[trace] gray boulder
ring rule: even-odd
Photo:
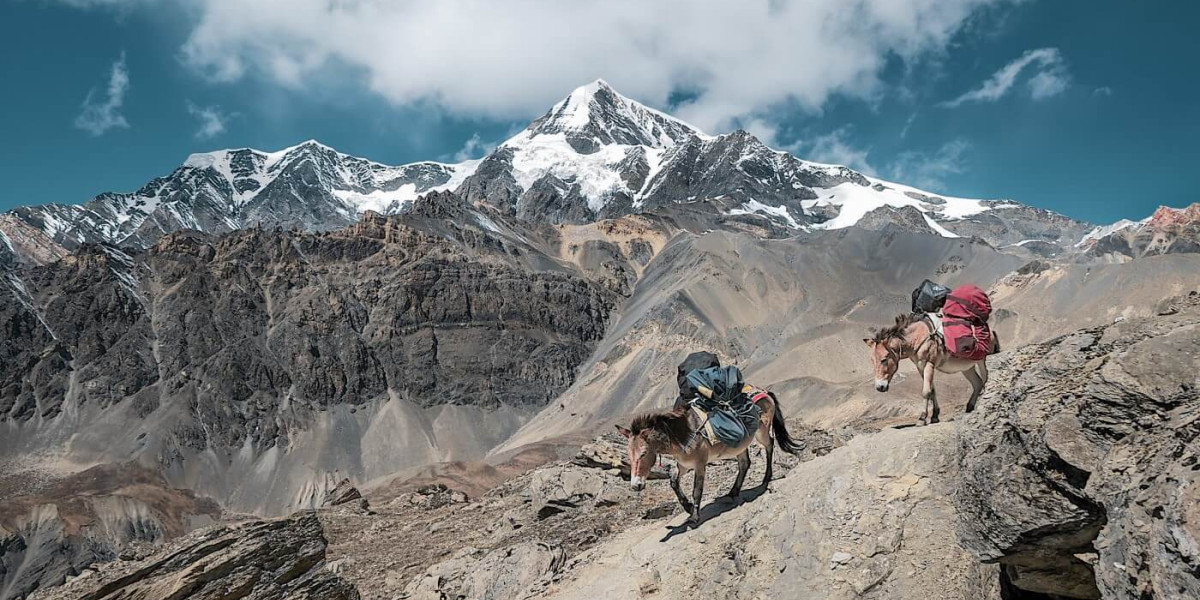
[[[108,564],[82,574],[65,585],[33,596],[36,600],[158,600],[166,598],[188,598],[194,600],[221,600],[231,598],[246,600],[278,600],[294,598],[313,600],[357,600],[360,596],[354,586],[325,568],[326,541],[316,515],[310,512],[278,520],[250,522],[201,530],[167,546],[149,558]]]

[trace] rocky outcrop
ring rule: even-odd
[[[55,586],[83,572],[93,564],[145,555],[154,545],[182,535],[199,524],[210,523],[221,516],[220,507],[187,491],[169,487],[158,474],[132,466],[104,465],[59,479],[33,472],[7,472],[0,475],[0,600],[23,597],[34,590]]]
[[[322,505],[328,507],[338,506],[353,502],[362,508],[367,509],[369,505],[358,489],[354,487],[349,479],[342,479],[327,495]]]
[[[158,600],[168,598],[186,598],[194,600],[222,600],[233,598],[248,600],[281,600],[295,598],[314,600],[358,600],[359,594],[353,585],[326,568],[326,543],[319,520],[313,513],[302,513],[291,517],[270,521],[255,521],[201,530],[167,546],[146,559],[110,563],[85,572],[65,585],[33,596],[34,600]]]
[[[904,231],[929,234],[936,233],[926,220],[923,213],[915,207],[909,206],[898,208],[885,206],[873,210],[864,215],[857,225],[862,228],[887,232],[892,231]]]
[[[964,421],[961,442],[961,480],[957,492],[960,538],[979,558],[1002,565],[1004,584],[1018,590],[1061,597],[1131,599],[1200,597],[1200,494],[1200,450],[1195,446],[1200,426],[1200,294],[1195,293],[1160,304],[1160,315],[1087,329],[1001,356],[979,410]]]

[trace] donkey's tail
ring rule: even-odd
[[[775,408],[772,425],[774,436],[781,449],[789,454],[796,455],[802,450],[804,446],[792,439],[786,427],[785,419],[782,413],[781,408],[773,393],[771,397],[774,402]]]

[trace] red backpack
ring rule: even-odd
[[[946,347],[954,356],[969,360],[982,360],[992,352],[992,335],[987,324],[992,309],[990,299],[982,289],[973,285],[964,285],[951,290],[942,309],[944,332]]]

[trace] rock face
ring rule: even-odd
[[[174,484],[199,489],[238,510],[277,512],[305,505],[348,475],[359,481],[459,455],[478,456],[573,382],[575,370],[602,336],[618,296],[578,270],[548,257],[517,234],[449,194],[428,196],[411,214],[395,218],[370,214],[353,227],[322,235],[248,228],[220,238],[186,231],[163,237],[146,251],[129,254],[109,246],[90,244],[55,264],[17,268],[0,280],[0,321],[10,333],[0,344],[0,427],[5,427],[0,456],[13,457],[64,447],[79,463],[137,460],[166,472]],[[204,452],[214,452],[218,460],[190,461]],[[308,431],[324,439],[298,439],[297,431]]]
[[[1057,597],[1131,599],[1200,597],[1200,518],[1200,453],[1196,446],[1200,425],[1200,294],[1194,293],[1162,304],[1159,316],[1134,319],[1085,330],[1002,356],[978,411],[964,420],[961,444],[961,481],[957,493],[961,541],[983,560],[1001,563],[1006,586]]]
[[[319,520],[310,512],[272,521],[256,521],[206,529],[168,545],[150,557],[140,560],[111,563],[84,573],[64,586],[33,595],[34,600],[160,600],[166,598],[187,598],[197,600],[222,600],[232,598],[251,600],[280,600],[298,598],[313,600],[358,600],[359,594],[352,585],[325,567],[326,543]]]

